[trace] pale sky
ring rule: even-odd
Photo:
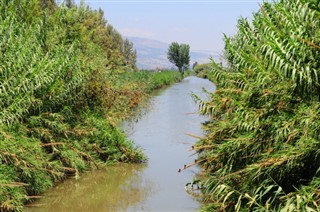
[[[113,25],[123,36],[129,36],[147,38],[162,41],[167,43],[176,42],[189,44],[192,50],[208,50],[221,53],[224,47],[223,38],[223,32],[229,36],[233,35],[236,31],[237,20],[241,17],[245,17],[252,18],[252,14],[258,10],[262,0],[169,0],[99,0],[85,0],[84,2],[94,9],[100,8],[104,11],[105,17],[109,24]]]

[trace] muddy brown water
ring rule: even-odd
[[[209,91],[215,91],[215,86],[210,81],[195,77],[187,77],[182,81],[160,92],[151,99],[152,107],[136,122],[127,122],[123,124],[123,129],[131,140],[144,149],[149,161],[145,164],[128,164],[106,168],[82,174],[79,179],[68,179],[43,194],[43,198],[26,207],[25,211],[50,211],[55,212],[74,211],[78,212],[87,211],[195,211],[200,207],[200,203],[185,191],[185,184],[190,182],[197,171],[197,167],[193,167],[178,173],[179,169],[185,165],[194,162],[195,156],[188,150],[197,139],[185,134],[202,135],[201,124],[206,119],[197,114],[197,107],[191,96],[192,92],[204,98],[203,87]]]

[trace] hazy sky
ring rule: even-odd
[[[189,44],[192,50],[207,50],[221,52],[224,46],[223,41],[223,33],[230,35],[234,34],[236,30],[237,21],[241,16],[251,18],[254,11],[258,10],[262,0],[176,0],[128,0],[124,1],[120,0],[85,0],[84,2],[94,9],[100,8],[104,10],[105,16],[108,22],[116,28],[122,35],[127,36],[141,37],[158,40],[168,43],[175,41],[181,43],[185,43]]]

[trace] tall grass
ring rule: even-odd
[[[120,34],[104,19],[102,11],[94,11],[84,5],[67,7],[37,0],[0,1],[0,49],[1,53],[0,66],[0,211],[18,211],[23,209],[23,204],[27,201],[32,201],[34,197],[52,186],[56,182],[68,176],[78,177],[81,171],[107,164],[141,162],[145,161],[145,157],[141,150],[125,138],[124,134],[119,130],[111,120],[115,122],[129,115],[131,110],[138,104],[142,97],[147,95],[152,90],[177,80],[176,73],[159,74],[148,72],[133,72],[134,68],[125,63],[123,48],[123,40]]]
[[[206,138],[200,140],[195,147],[199,155],[198,163],[203,167],[203,173],[199,178],[202,189],[203,201],[209,204],[203,210],[241,211],[318,211],[320,202],[318,185],[320,161],[319,156],[319,133],[320,128],[319,115],[319,106],[320,36],[320,6],[318,1],[308,0],[290,0],[271,3],[263,3],[251,22],[243,18],[238,21],[238,32],[235,36],[225,39],[225,56],[228,64],[224,66],[211,62],[209,76],[217,85],[217,91],[211,95],[210,101],[205,102],[195,96],[200,106],[201,111],[211,117],[210,121],[203,126],[207,133]]]

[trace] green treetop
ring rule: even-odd
[[[177,66],[182,76],[183,76],[184,71],[189,65],[190,60],[189,51],[190,48],[189,45],[185,44],[179,44],[176,42],[174,42],[170,44],[167,54],[167,57],[169,61]]]

